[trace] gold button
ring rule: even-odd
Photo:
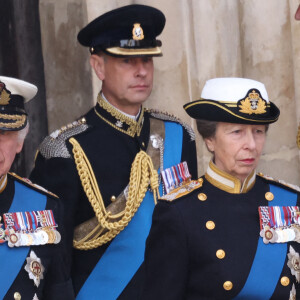
[[[21,296],[19,292],[15,292],[14,295],[14,299],[16,300],[20,300],[21,298]]]
[[[201,201],[205,201],[207,198],[206,194],[202,193],[199,193],[198,195],[198,199]]]
[[[290,279],[288,277],[284,276],[283,276],[280,281],[283,286],[288,286],[290,282]]]
[[[145,144],[146,143],[142,142],[142,145],[145,149]]]
[[[207,221],[206,224],[206,228],[210,230],[213,230],[215,227],[215,223],[212,221]]]
[[[267,192],[265,195],[266,200],[271,201],[274,199],[274,194],[273,196],[272,192]]]
[[[113,196],[111,196],[111,202],[113,202],[117,199],[116,198],[113,194]]]
[[[198,181],[200,184],[203,184],[203,178],[199,178]]]
[[[230,281],[226,281],[225,283],[224,281],[223,288],[228,291],[232,289],[233,287],[233,283]]]
[[[225,251],[221,249],[217,250],[216,254],[217,258],[222,259],[225,257]]]

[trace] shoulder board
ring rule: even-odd
[[[35,190],[41,193],[52,196],[52,197],[59,198],[58,196],[42,187],[38,185],[33,183],[27,178],[20,177],[20,176],[15,173],[11,172],[7,173],[10,175],[19,182],[26,185],[27,186],[34,189]]]
[[[160,198],[159,200],[174,201],[172,200],[178,199],[193,192],[194,191],[202,187],[203,183],[203,179],[201,178],[197,179],[199,180],[192,180],[173,190],[169,193]]]
[[[166,121],[169,121],[176,122],[183,126],[186,130],[190,136],[191,141],[194,141],[195,139],[195,133],[191,126],[183,122],[177,117],[171,114],[157,110],[150,109],[146,109],[146,110],[152,117]]]
[[[282,180],[278,180],[271,177],[262,173],[257,173],[257,175],[263,178],[269,182],[282,187],[282,186],[287,188],[293,191],[294,192],[300,192],[300,187],[296,185],[288,183]]]
[[[85,131],[88,129],[88,124],[87,126],[85,117],[80,119],[62,127],[55,131],[45,138],[39,147],[39,150],[43,157],[47,159],[56,157],[67,158],[71,158],[71,155],[66,145],[66,140],[69,138]]]

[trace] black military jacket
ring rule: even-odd
[[[4,213],[8,212],[13,201],[15,201],[14,197],[15,193],[15,182],[18,182],[30,189],[47,196],[46,209],[52,210],[56,222],[58,226],[58,230],[62,238],[61,242],[57,244],[49,244],[37,246],[21,246],[28,249],[27,258],[32,250],[40,260],[44,269],[43,276],[38,287],[34,286],[34,280],[29,278],[29,273],[24,268],[27,263],[26,259],[21,268],[17,271],[17,275],[7,292],[4,299],[40,299],[38,300],[47,299],[69,299],[74,299],[73,287],[70,276],[69,265],[66,261],[68,257],[67,255],[70,250],[64,242],[65,238],[62,224],[63,214],[61,203],[58,198],[51,194],[26,182],[19,177],[13,174],[7,174],[7,184],[5,188],[0,194],[0,213],[2,217]],[[29,204],[24,211],[33,211]],[[1,272],[10,272],[13,270],[7,270],[1,269]],[[9,249],[9,251],[14,251],[16,247]],[[3,257],[0,259],[4,260],[8,258]],[[8,246],[3,244],[0,247]],[[26,192],[23,196],[26,197]]]
[[[159,200],[153,214],[152,228],[147,240],[144,263],[146,272],[145,285],[141,300],[159,299],[217,300],[232,299],[237,296],[244,286],[250,271],[256,253],[258,241],[261,237],[258,206],[269,206],[265,195],[270,189],[269,183],[273,183],[282,189],[290,190],[295,192],[298,206],[300,193],[284,185],[253,174],[255,181],[249,182],[243,187],[226,188],[220,181],[213,179],[207,174],[199,179],[198,188],[192,188],[193,192],[185,191],[180,193],[183,197],[165,197],[169,200]],[[274,292],[271,299],[300,299],[299,290],[296,298],[289,298],[294,283],[296,291],[299,285],[287,264],[288,259],[287,255]],[[300,246],[295,242],[289,242],[287,249],[291,245],[299,254]],[[255,299],[248,295],[248,299]],[[263,297],[259,299],[267,299]]]
[[[78,121],[66,127],[46,138],[41,147],[35,163],[35,167],[32,172],[30,178],[58,195],[63,199],[66,205],[66,228],[72,228],[95,216],[94,212],[83,190],[73,158],[72,147],[68,140],[71,136],[75,138],[83,149],[91,164],[106,206],[110,204],[112,196],[116,197],[122,192],[129,182],[129,177],[132,163],[136,155],[141,149],[145,150],[148,146],[150,134],[150,118],[157,118],[174,122],[179,122],[179,120],[169,115],[142,109],[137,121],[130,120],[109,104],[104,108],[98,104]],[[72,276],[75,293],[77,294],[108,246],[108,244],[98,248],[86,251],[74,250],[73,255]],[[187,161],[190,172],[195,179],[197,175],[197,167],[195,141],[192,130],[184,124],[183,129],[182,154],[182,161]],[[136,299],[141,287],[140,281],[142,276],[134,276],[120,297],[120,299]],[[72,239],[72,233],[69,233],[68,239]]]

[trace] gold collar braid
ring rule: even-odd
[[[114,119],[115,117],[116,122],[114,123],[106,118],[98,112],[96,108],[95,107],[95,112],[98,116],[99,117],[111,126],[116,129],[133,137],[137,134],[137,136],[139,136],[143,125],[144,117],[144,108],[141,109],[140,116],[138,117],[138,121],[135,120],[123,114],[106,100],[105,101],[99,92],[97,99],[97,101],[101,108],[102,108],[108,112]],[[125,130],[122,126],[123,122],[124,123],[129,127]]]
[[[132,164],[129,185],[129,190],[125,208],[122,212],[113,215],[107,211],[97,183],[96,179],[89,161],[79,143],[72,137],[69,142],[73,145],[73,152],[76,165],[83,188],[98,220],[99,224],[90,235],[79,241],[72,240],[74,248],[82,250],[87,250],[96,248],[110,241],[126,227],[133,217],[144,198],[150,182],[150,185],[153,192],[154,201],[156,202],[157,196],[159,196],[158,186],[158,173],[154,168],[150,156],[143,151],[140,151],[136,156]],[[97,235],[89,239],[95,231],[102,228]],[[118,222],[114,220],[119,219]]]

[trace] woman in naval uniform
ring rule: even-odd
[[[152,227],[147,241],[145,257],[146,276],[143,299],[259,299],[300,299],[300,292],[296,294],[300,278],[299,241],[299,188],[276,181],[259,173],[255,173],[265,142],[268,124],[275,122],[279,116],[279,109],[269,101],[265,86],[261,83],[253,80],[240,78],[218,78],[207,81],[199,100],[187,104],[183,107],[191,117],[197,119],[197,127],[213,157],[209,164],[205,175],[200,178],[174,190],[160,200],[154,211]]]

